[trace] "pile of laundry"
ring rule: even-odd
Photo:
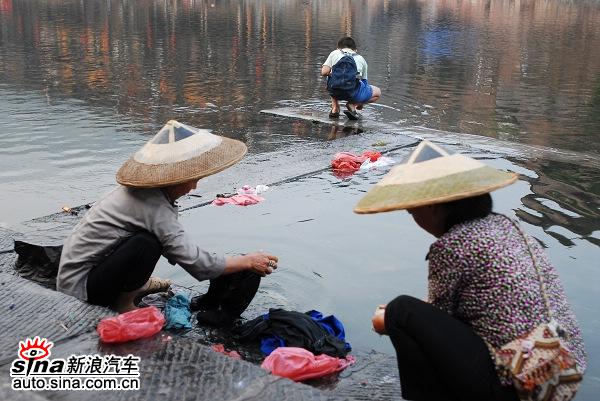
[[[346,178],[361,170],[368,170],[374,168],[383,167],[395,164],[394,160],[388,157],[382,156],[380,152],[368,150],[359,155],[348,152],[342,152],[336,153],[331,163],[334,175],[340,178]]]
[[[245,271],[227,275],[223,275],[211,280],[207,293],[191,298],[190,290],[172,284],[168,292],[150,294],[143,297],[138,309],[101,320],[96,329],[102,341],[109,343],[120,343],[152,336],[164,329],[192,329],[192,311],[197,311],[197,320],[199,325],[217,327],[229,327],[236,341],[244,343],[256,342],[266,357],[261,366],[273,374],[298,381],[321,377],[343,370],[356,361],[350,354],[351,346],[345,339],[344,325],[334,315],[324,316],[320,311],[312,310],[304,313],[279,309],[274,309],[249,321],[242,322],[238,319],[252,301],[260,285],[261,277],[253,272]],[[236,359],[243,359],[236,350],[226,350],[224,344],[214,344],[211,349]]]
[[[304,313],[279,309],[271,309],[268,313],[234,327],[233,331],[237,340],[243,342],[258,341],[262,352],[267,356],[261,366],[273,374],[299,381],[320,377],[343,370],[356,360],[347,354],[352,350],[350,344],[345,341],[345,333],[343,325],[334,315],[324,317],[321,312],[314,310]]]
[[[165,329],[192,329],[191,319],[190,298],[190,292],[188,289],[174,285],[172,285],[168,292],[163,292],[150,294],[143,297],[138,306],[142,307],[154,306],[165,315]]]
[[[260,184],[255,187],[249,185],[245,185],[238,190],[236,194],[225,194],[217,195],[216,199],[212,201],[212,205],[221,206],[228,204],[243,206],[253,205],[266,200],[258,194],[266,191],[270,188],[266,185]]]

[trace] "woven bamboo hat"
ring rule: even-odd
[[[207,130],[199,129],[171,120],[150,140],[137,152],[123,164],[117,173],[116,178],[119,183],[126,186],[147,188],[173,185],[208,176],[223,170],[239,161],[248,152],[245,144],[239,141],[212,134]]]
[[[500,171],[472,158],[459,154],[452,154],[430,142],[425,140],[420,143],[410,156],[406,163],[396,166],[377,183],[359,202],[353,210],[358,214],[374,213],[413,208],[433,204],[442,203],[484,194],[508,185],[514,182],[518,177],[516,173]]]

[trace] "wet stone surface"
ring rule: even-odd
[[[50,339],[56,343],[94,330],[97,322],[100,318],[112,315],[111,311],[106,308],[91,305],[52,290],[42,288],[37,284],[10,273],[0,273],[0,307],[3,311],[0,321],[0,332],[10,334],[0,337],[0,362],[4,364],[13,360],[20,341],[34,334]]]
[[[10,230],[0,228],[0,258],[4,254],[12,252],[14,248],[13,245],[13,238],[16,233]]]

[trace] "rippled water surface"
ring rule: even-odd
[[[326,110],[327,98],[319,72],[320,66],[341,35],[352,34],[369,63],[369,80],[383,89],[384,95],[379,105],[367,108],[369,118],[405,125],[418,125],[596,154],[600,153],[600,4],[596,2],[528,1],[355,1],[347,2],[272,0],[253,2],[229,1],[92,1],[54,0],[46,1],[0,0],[0,152],[0,184],[7,187],[0,195],[1,205],[13,213],[0,219],[5,224],[52,211],[80,199],[91,200],[113,182],[109,174],[141,143],[172,117],[245,141],[253,152],[262,152],[308,139],[326,139],[306,124],[278,124],[256,112],[285,100],[317,102]],[[47,195],[46,207],[39,205],[32,213],[13,206],[15,193],[21,191],[27,208],[36,206],[39,192]],[[70,191],[51,189],[59,182],[68,184]],[[93,183],[87,177],[95,171]]]
[[[308,104],[326,113],[328,99],[318,70],[340,36],[351,34],[369,63],[369,80],[384,91],[380,104],[365,107],[366,118],[397,127],[421,126],[553,148],[597,163],[600,153],[600,3],[596,1],[444,1],[392,0],[316,1],[85,0],[0,0],[0,227],[94,200],[113,185],[116,168],[171,117],[245,142],[254,155],[324,143],[344,135],[319,125],[259,114],[260,109]],[[208,248],[227,253],[259,246],[275,251],[286,261],[274,279],[265,283],[263,296],[277,304],[303,308],[319,297],[321,309],[340,312],[356,345],[390,352],[389,343],[372,335],[365,324],[373,306],[405,291],[422,296],[425,279],[423,255],[432,239],[417,231],[406,214],[360,217],[347,212],[378,175],[341,180],[324,173],[274,190],[268,204],[246,209],[201,208],[184,214],[193,234]],[[498,210],[517,216],[544,244],[560,272],[582,324],[590,355],[590,373],[582,399],[600,391],[600,342],[595,338],[600,328],[595,308],[600,298],[597,254],[600,243],[600,174],[596,165],[538,157],[494,160],[499,166],[521,172],[520,184],[499,193]],[[214,232],[203,232],[205,220]]]

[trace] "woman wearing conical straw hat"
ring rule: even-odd
[[[192,242],[178,218],[176,200],[196,188],[198,180],[223,170],[238,162],[246,153],[247,147],[241,142],[212,134],[206,130],[198,129],[170,120],[151,140],[122,165],[117,174],[118,186],[93,206],[76,226],[65,242],[60,261],[57,283],[58,290],[94,304],[112,307],[120,312],[135,309],[134,300],[145,294],[167,290],[171,282],[151,276],[161,254],[174,264],[178,264],[198,280],[212,279],[227,274],[250,271],[262,276],[269,274],[277,267],[277,257],[264,253],[254,253],[230,257],[207,252]]]
[[[403,398],[409,400],[517,400],[518,396],[508,377],[504,376],[492,357],[498,348],[530,332],[546,320],[548,307],[560,325],[568,334],[568,346],[581,372],[585,369],[586,362],[581,333],[557,275],[538,243],[524,233],[517,223],[502,215],[492,213],[492,199],[489,192],[513,183],[517,178],[516,174],[497,170],[464,155],[452,154],[427,141],[423,141],[413,152],[406,163],[395,167],[361,199],[355,208],[356,213],[375,213],[406,209],[420,227],[438,239],[431,245],[427,258],[429,265],[427,302],[405,295],[399,296],[386,305],[378,307],[373,318],[375,332],[388,335],[396,351]],[[539,277],[543,277],[546,291],[541,290]]]

